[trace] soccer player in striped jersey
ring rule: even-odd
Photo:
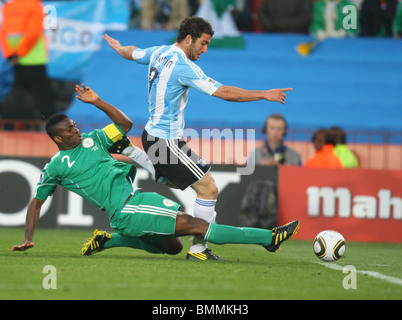
[[[150,116],[142,136],[142,142],[144,148],[155,167],[156,173],[156,179],[165,179],[182,190],[190,186],[196,191],[197,195],[194,208],[194,216],[209,222],[214,222],[216,216],[215,207],[218,191],[215,181],[209,172],[210,166],[188,147],[183,139],[184,121],[184,111],[187,104],[189,88],[193,88],[203,93],[229,101],[245,102],[261,100],[276,101],[284,104],[286,96],[286,91],[292,90],[291,88],[264,90],[247,90],[236,87],[224,85],[206,75],[201,68],[194,63],[202,54],[207,52],[208,46],[214,33],[210,23],[199,17],[189,17],[182,21],[175,44],[158,46],[142,49],[135,46],[122,46],[119,41],[105,34],[104,38],[115,51],[125,58],[148,66],[148,71],[149,108]],[[206,242],[195,239],[187,255],[187,259],[198,259],[200,256],[207,259],[221,259],[207,248]]]

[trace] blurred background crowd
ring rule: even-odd
[[[211,0],[218,11],[222,11],[231,5],[230,12],[239,30],[251,32],[292,33],[311,34],[320,37],[370,36],[393,37],[400,37],[402,33],[402,8],[399,0]],[[158,29],[177,29],[182,19],[187,16],[196,14],[202,0],[131,0],[130,5],[131,11],[130,24],[131,28]],[[346,6],[353,6],[358,13],[358,27],[349,32],[342,28],[342,9]]]
[[[30,125],[20,120],[44,121],[50,114],[62,111],[78,117],[83,124],[94,125],[103,122],[82,108],[74,99],[74,85],[84,81],[89,82],[107,98],[134,117],[140,127],[147,121],[146,89],[130,90],[146,82],[144,69],[140,81],[103,45],[101,37],[104,32],[113,32],[124,44],[136,44],[144,47],[174,42],[176,31],[184,18],[193,15],[203,16],[213,25],[215,35],[208,56],[199,60],[205,72],[221,82],[240,86],[257,84],[268,89],[277,86],[297,88],[287,107],[280,109],[276,106],[267,110],[266,106],[256,103],[255,112],[243,113],[245,106],[223,107],[216,101],[212,104],[204,102],[205,96],[198,99],[187,119],[189,125],[240,128],[257,127],[257,138],[262,141],[254,160],[258,163],[284,163],[284,154],[294,164],[317,165],[317,161],[307,161],[312,152],[300,155],[300,145],[293,154],[282,142],[286,139],[314,144],[314,153],[322,150],[324,145],[346,145],[347,136],[355,143],[377,142],[400,145],[402,136],[400,87],[402,19],[402,1],[392,0],[109,0],[40,1],[36,0],[0,0],[0,40],[2,56],[0,60],[0,131],[31,129]],[[269,140],[269,127],[260,130],[261,118],[267,117],[270,113],[277,114],[273,120],[283,122],[288,134],[281,134],[275,143]],[[378,141],[371,141],[370,134],[360,139],[356,130],[388,132]],[[346,155],[343,148],[343,159],[347,164],[337,161],[331,166],[358,167],[358,160]],[[141,101],[143,108],[134,110],[127,101]],[[34,130],[44,130],[36,121],[33,126]],[[309,134],[299,135],[293,130],[304,130]],[[213,111],[215,107],[222,111],[217,116]],[[322,146],[317,147],[317,139],[322,140]],[[106,67],[112,60],[114,67]],[[119,86],[114,79],[120,78]]]

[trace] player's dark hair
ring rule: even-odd
[[[53,139],[55,135],[54,129],[58,123],[67,118],[68,118],[67,115],[59,113],[56,113],[49,117],[46,123],[45,128],[47,133],[49,137],[53,140]]]
[[[200,17],[192,16],[193,17],[188,17],[184,19],[181,23],[176,41],[179,43],[186,38],[187,35],[191,35],[193,41],[201,37],[202,34],[205,33],[211,35],[211,38],[214,34],[214,31],[211,26],[209,22],[204,19]]]

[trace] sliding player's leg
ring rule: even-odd
[[[177,214],[175,236],[193,235],[200,239],[213,243],[221,245],[224,244],[256,244],[264,246],[269,252],[277,252],[280,248],[281,243],[291,238],[297,231],[299,227],[299,221],[294,221],[281,227],[278,227],[271,230],[252,228],[241,228],[213,223],[209,223],[201,219],[195,218],[187,214],[181,213]]]
[[[123,236],[123,235],[116,233],[109,233],[105,231],[100,231],[96,229],[93,233],[93,237],[87,240],[81,251],[81,255],[91,255],[102,251],[106,249],[124,247],[141,250],[155,254],[167,253],[166,254],[174,255],[180,253],[182,249],[182,243],[180,239],[172,236],[161,236],[157,235],[149,236],[144,236],[139,238]]]

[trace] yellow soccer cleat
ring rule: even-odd
[[[191,260],[198,260],[202,261],[209,260],[217,260],[221,261],[225,260],[216,255],[209,249],[208,248],[203,251],[204,252],[196,253],[192,253],[188,251],[187,254],[186,259]]]
[[[273,228],[272,231],[272,241],[270,245],[266,246],[264,246],[268,251],[276,253],[280,250],[280,245],[285,241],[291,238],[296,234],[298,229],[300,225],[300,221],[296,220],[285,225],[278,227]]]
[[[93,232],[94,236],[93,237],[87,240],[84,244],[82,249],[81,250],[81,255],[91,255],[104,250],[104,245],[107,241],[111,239],[111,235],[105,231],[100,231],[97,229]]]

